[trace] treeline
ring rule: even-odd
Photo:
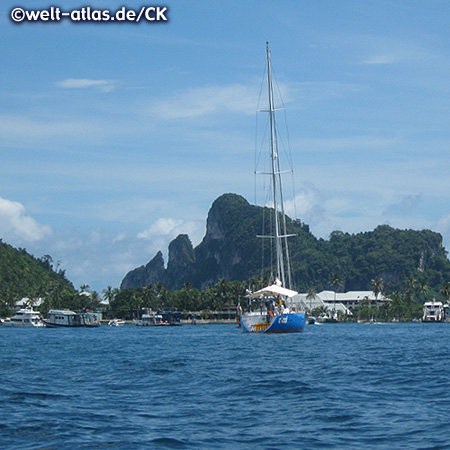
[[[450,264],[439,234],[428,231],[397,230],[387,226],[379,226],[374,231],[355,235],[333,231],[329,241],[317,240],[310,235],[308,239],[302,240],[304,248],[299,256],[293,245],[294,284],[297,291],[304,292],[331,289],[337,292],[345,292],[351,290],[371,290],[377,295],[383,295],[393,300],[379,307],[363,301],[355,311],[353,317],[363,320],[374,317],[384,320],[407,320],[420,317],[424,301],[434,299],[446,301],[450,298]],[[44,316],[49,309],[66,309],[77,310],[102,308],[107,316],[128,319],[139,317],[145,309],[160,310],[175,308],[181,311],[214,311],[233,310],[239,301],[244,302],[246,288],[254,291],[269,283],[269,276],[254,277],[243,281],[229,281],[224,277],[202,290],[194,287],[190,281],[184,283],[182,289],[168,289],[160,282],[137,288],[115,289],[108,287],[100,294],[83,285],[78,292],[65,275],[65,271],[47,255],[37,259],[22,249],[16,249],[0,240],[0,317],[9,316],[20,299],[27,297],[30,306],[35,306],[39,298],[43,301],[38,308]],[[303,234],[309,235],[306,225],[296,223],[297,229],[302,228]],[[102,299],[110,301],[108,307],[101,303]]]
[[[45,255],[41,258],[36,258],[28,253],[23,249],[17,249],[5,243],[0,238],[0,316],[4,317],[9,314],[11,310],[19,300],[25,297],[29,297],[31,302],[38,298],[45,298],[49,305],[61,305],[67,303],[66,299],[71,298],[76,298],[78,295],[72,283],[66,278],[64,270],[60,269],[60,262],[55,263],[49,255]]]
[[[297,288],[304,291],[313,286],[316,290],[332,289],[333,273],[340,273],[343,281],[342,291],[361,290],[370,290],[371,282],[375,277],[383,278],[385,289],[390,292],[405,291],[408,278],[413,277],[418,285],[427,284],[429,296],[438,296],[444,283],[450,279],[450,262],[442,245],[442,235],[428,230],[417,231],[395,229],[387,225],[382,225],[369,232],[351,234],[338,231],[332,232],[329,240],[320,239],[314,244],[313,240],[304,244],[304,249],[300,250],[292,246],[292,263],[295,282]]]
[[[207,317],[208,312],[229,310],[234,312],[239,301],[246,301],[245,296],[246,289],[256,290],[268,283],[268,278],[256,278],[249,281],[229,281],[222,279],[215,285],[209,287],[202,291],[194,287],[187,281],[181,290],[168,290],[160,283],[134,289],[130,288],[120,290],[109,287],[103,291],[104,296],[109,302],[109,316],[130,320],[140,317],[143,311],[148,310],[158,311],[175,309],[182,312],[202,312]]]
[[[195,288],[187,282],[181,290],[168,290],[160,283],[135,289],[131,288],[120,290],[109,286],[100,293],[90,290],[88,285],[80,286],[80,292],[70,289],[66,289],[51,283],[46,288],[26,294],[29,306],[35,306],[38,298],[42,299],[39,309],[42,315],[46,315],[49,309],[68,309],[76,311],[85,309],[102,310],[104,319],[119,318],[130,320],[140,318],[146,310],[177,310],[186,314],[195,312],[207,318],[213,311],[228,311],[233,315],[239,302],[244,306],[248,303],[245,294],[247,289],[254,291],[270,283],[268,277],[257,277],[247,281],[228,281],[224,279],[202,291]],[[362,300],[357,307],[352,308],[352,316],[339,315],[340,320],[354,321],[358,320],[405,321],[422,318],[423,303],[430,299],[428,294],[429,290],[427,285],[411,277],[406,280],[402,289],[391,292],[385,291],[383,279],[377,276],[371,283],[371,289],[376,298],[387,297],[391,301],[375,304],[368,299]],[[0,294],[0,316],[5,317],[11,314],[18,298],[9,297],[13,301],[7,301],[4,295]],[[442,285],[437,300],[450,301],[450,281]],[[339,273],[330,280],[330,284],[337,292],[343,289],[344,281]],[[313,315],[331,311],[333,305],[306,312]],[[315,289],[310,288],[307,295],[316,296]]]
[[[437,296],[443,283],[450,280],[450,263],[440,234],[429,230],[399,230],[386,225],[380,225],[372,231],[351,234],[340,231],[333,231],[328,239],[317,239],[311,232],[308,225],[298,220],[292,220],[286,216],[287,233],[294,236],[289,239],[290,258],[294,285],[297,291],[304,292],[313,287],[318,291],[332,289],[331,281],[334,273],[340,273],[343,280],[342,291],[370,290],[371,280],[378,276],[383,278],[386,289],[392,292],[404,289],[405,281],[410,277],[427,284],[430,297]],[[229,280],[248,280],[255,276],[274,274],[276,266],[276,252],[271,247],[274,239],[259,239],[258,235],[270,236],[270,209],[251,205],[242,197],[235,194],[224,194],[215,200],[208,214],[206,235],[194,249],[187,235],[180,235],[169,244],[169,258],[166,268],[160,251],[149,263],[128,273],[122,282],[121,288],[136,288],[160,282],[170,289],[181,289],[187,281],[200,290],[222,278]]]
[[[181,290],[167,290],[161,283],[135,289],[131,288],[120,290],[109,287],[103,291],[103,297],[109,301],[108,316],[130,320],[140,317],[143,311],[148,310],[154,311],[176,309],[181,312],[202,312],[206,317],[210,311],[234,311],[240,302],[242,306],[247,305],[245,295],[247,289],[255,291],[270,283],[268,277],[255,277],[248,281],[229,281],[222,279],[215,285],[201,291],[195,288],[188,282]],[[378,305],[373,303],[369,300],[364,300],[356,307],[352,309],[353,316],[340,316],[340,320],[369,320],[374,319],[382,321],[405,321],[422,318],[423,302],[430,300],[428,284],[411,277],[407,278],[403,284],[401,290],[386,291],[382,277],[377,277],[371,281],[370,289],[378,300],[382,295],[391,300]],[[441,287],[437,300],[445,302],[450,300],[450,282],[444,282]],[[335,274],[329,283],[336,291],[340,291],[344,285],[344,281],[340,274]],[[327,310],[306,311],[315,315]],[[309,295],[316,295],[314,288],[308,289]],[[328,309],[332,309],[331,304]]]

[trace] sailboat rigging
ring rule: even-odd
[[[276,276],[275,283],[246,296],[249,300],[249,309],[246,313],[241,312],[240,319],[242,328],[248,332],[266,333],[302,331],[305,323],[305,313],[295,311],[287,306],[288,300],[298,293],[292,289],[292,281],[288,242],[288,238],[295,235],[287,233],[281,175],[286,172],[281,171],[278,149],[278,142],[272,76],[271,57],[269,45],[266,43],[268,97],[268,107],[266,111],[269,115],[270,172],[272,195],[274,218],[273,229],[271,235],[259,235],[259,237],[273,239],[275,246],[276,268]],[[258,310],[252,311],[252,300],[259,300]]]

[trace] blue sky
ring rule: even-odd
[[[113,24],[97,23],[13,23],[8,17],[14,6],[35,9],[58,6],[65,12],[85,6],[114,11],[124,5],[135,10],[147,4],[141,1],[60,1],[23,0],[19,3],[6,0],[0,6],[1,61],[0,80],[0,238],[37,256],[50,254],[77,288],[84,283],[101,292],[107,286],[118,287],[126,272],[149,261],[159,249],[166,253],[168,243],[180,233],[188,233],[196,246],[203,238],[208,210],[215,199],[225,192],[239,193],[252,202],[254,198],[255,115],[265,63],[265,42],[270,41],[274,70],[286,106],[295,175],[297,217],[309,224],[314,235],[325,238],[335,229],[353,233],[371,230],[380,224],[409,229],[430,229],[442,233],[446,247],[450,248],[450,179],[449,175],[450,117],[450,3],[443,1],[245,1],[170,1],[160,5],[168,7],[168,23]]]

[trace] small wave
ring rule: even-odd
[[[154,444],[162,446],[164,448],[186,448],[191,446],[192,445],[184,441],[179,440],[172,438],[162,437],[160,438],[156,438],[150,441],[151,444]]]

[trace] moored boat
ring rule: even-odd
[[[17,311],[13,317],[4,319],[2,325],[8,327],[40,327],[44,326],[43,320],[41,319],[39,311],[35,311],[31,308],[24,308]]]
[[[291,289],[291,271],[287,239],[293,235],[288,234],[286,228],[286,218],[284,208],[284,199],[282,191],[280,162],[279,158],[277,133],[275,125],[275,110],[272,79],[270,51],[268,42],[266,46],[267,65],[268,99],[269,129],[268,133],[270,141],[270,171],[264,175],[269,175],[272,194],[273,211],[273,218],[269,221],[274,225],[270,236],[258,236],[270,239],[274,246],[274,253],[276,257],[276,274],[274,283],[246,296],[249,300],[248,309],[245,313],[241,311],[240,316],[241,325],[244,331],[254,333],[275,333],[298,332],[304,329],[306,318],[305,312],[296,310],[288,301],[298,293]]]
[[[111,319],[108,323],[109,326],[112,326],[117,327],[125,325],[125,321],[121,319]]]
[[[304,312],[296,312],[289,306],[289,299],[298,293],[282,287],[280,281],[276,279],[276,283],[253,293],[248,294],[249,302],[249,307],[247,312],[241,315],[241,325],[245,332],[266,333],[274,333],[297,332],[304,330],[306,317]]]
[[[134,320],[134,324],[137,326],[162,326],[169,325],[169,323],[164,321],[163,316],[159,313],[149,312],[144,314],[140,318],[142,319]]]
[[[337,323],[338,321],[336,316],[329,314],[325,313],[321,313],[317,318],[317,322],[320,323]]]
[[[313,325],[316,324],[316,317],[312,316],[308,316],[307,318],[307,322],[305,323]]]
[[[137,326],[171,326],[182,325],[181,320],[181,313],[177,311],[158,311],[157,313],[151,312],[146,313],[142,315],[141,319],[134,320],[134,324]]]
[[[49,310],[47,314],[47,319],[44,320],[44,325],[48,328],[81,327],[91,328],[100,326],[100,323],[97,318],[96,314],[92,313],[85,312],[81,313],[77,313],[73,311],[67,310]]]
[[[449,311],[449,305],[444,305],[442,302],[433,300],[424,303],[422,322],[444,322],[447,318],[447,314],[445,313]]]

